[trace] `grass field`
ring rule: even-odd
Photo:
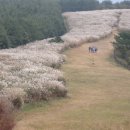
[[[15,130],[130,130],[130,71],[127,70],[116,64],[112,57],[113,49],[111,42],[114,40],[113,35],[109,37],[94,43],[85,44],[80,47],[66,51],[66,54],[68,58],[66,63],[63,65],[62,69],[65,73],[66,78],[67,80],[67,84],[69,91],[68,97],[64,99],[61,99],[35,104],[25,106],[24,111],[19,113],[18,120]],[[92,54],[88,52],[88,46],[97,46],[99,50],[97,54]]]

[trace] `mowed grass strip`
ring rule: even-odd
[[[65,73],[66,78],[67,80],[67,84],[69,91],[68,97],[64,99],[60,99],[51,101],[47,103],[41,103],[37,106],[35,103],[35,107],[31,106],[26,106],[23,111],[20,115],[15,130],[130,130],[130,78],[129,80],[130,75],[130,71],[127,70],[120,66],[115,63],[112,57],[113,53],[113,48],[111,43],[114,39],[113,34],[109,37],[94,43],[85,44],[80,47],[68,50],[66,54],[68,58],[66,63],[63,65],[62,69]],[[88,52],[88,46],[97,46],[99,50],[97,54],[92,54]]]

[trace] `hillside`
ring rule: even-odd
[[[130,130],[130,115],[129,117],[130,110],[130,82],[129,78],[130,76],[130,72],[116,64],[112,56],[113,54],[113,47],[111,42],[114,40],[114,32],[110,36],[96,42],[88,43],[81,46],[77,48],[66,51],[67,58],[67,62],[63,66],[61,70],[65,72],[65,76],[67,80],[67,84],[69,93],[69,98],[58,100],[51,102],[38,104],[38,106],[32,105],[26,107],[19,117],[18,125],[17,123],[15,130]],[[94,46],[98,47],[99,52],[98,50],[97,54],[93,54],[88,52],[88,46]]]
[[[114,39],[115,30],[130,30],[130,10],[104,10],[100,11],[78,12],[71,12],[63,14],[68,32],[60,38],[65,42],[57,43],[50,43],[50,39],[45,39],[40,41],[36,41],[32,43],[12,49],[8,49],[0,50],[0,74],[0,97],[8,98],[12,102],[16,99],[20,99],[22,103],[35,102],[43,100],[47,100],[58,97],[66,97],[68,89],[72,99],[66,99],[59,101],[55,101],[50,105],[45,105],[45,108],[38,108],[31,113],[31,111],[27,114],[23,115],[22,119],[16,127],[16,130],[30,130],[50,129],[58,130],[78,129],[76,130],[82,129],[86,130],[90,125],[92,128],[93,120],[89,120],[88,113],[93,114],[94,111],[97,116],[92,116],[96,121],[94,127],[99,125],[99,129],[104,129],[107,125],[105,118],[107,114],[110,115],[109,125],[115,128],[119,125],[118,130],[122,128],[125,130],[129,129],[129,117],[125,118],[125,116],[129,110],[124,112],[126,107],[130,108],[128,102],[129,98],[129,71],[116,65],[112,58],[111,58],[113,50],[112,43],[111,43]],[[97,55],[92,55],[88,53],[88,46],[96,46],[100,49]],[[66,56],[62,53],[67,49],[78,46],[84,43],[88,44],[66,52],[67,57],[67,61],[62,70],[61,65],[65,62]],[[82,117],[80,115],[84,116],[84,111],[86,116],[83,117],[83,123],[88,122],[88,127],[80,122]],[[119,112],[115,113],[112,109],[116,110],[118,106],[120,107]],[[123,111],[124,117],[122,121],[120,118]],[[108,111],[105,111],[107,105],[110,107]],[[78,127],[74,127],[75,122],[77,122]],[[98,109],[101,113],[101,117],[98,113]],[[102,121],[97,123],[98,118]],[[65,72],[65,78],[62,72],[61,71]],[[116,104],[114,107],[111,101]],[[37,113],[37,118],[32,118],[36,115]],[[97,114],[95,110],[94,108],[97,108]],[[59,120],[56,121],[57,115]],[[64,110],[60,110],[62,106]],[[104,110],[104,114],[100,110]],[[83,129],[79,127],[83,125]],[[97,130],[95,127],[91,129]],[[65,83],[67,78],[67,84]],[[121,78],[123,82],[120,82]],[[73,111],[74,107],[76,111]],[[79,112],[79,115],[75,114]]]
[[[43,40],[34,42],[27,45],[18,47],[13,49],[8,49],[0,50],[0,61],[1,59],[0,68],[0,86],[1,90],[0,94],[8,97],[12,101],[18,97],[22,98],[22,101],[29,102],[37,100],[47,100],[51,97],[62,97],[66,96],[67,91],[64,78],[63,73],[58,70],[64,62],[66,58],[62,53],[65,50],[70,47],[74,47],[86,42],[92,42],[106,37],[112,33],[114,29],[119,27],[119,30],[130,30],[130,19],[129,15],[130,15],[129,10],[104,10],[102,11],[75,12],[65,13],[63,15],[65,19],[65,23],[67,23],[68,29],[68,33],[62,36],[62,39],[65,41],[62,43],[50,43],[48,39]]]
[[[105,37],[112,33],[113,29],[116,28],[120,30],[120,31],[125,30],[130,30],[130,10],[101,10],[99,11],[91,11],[83,12],[85,11],[79,12],[72,12],[64,13],[63,15],[65,18],[65,20],[68,25],[68,30],[69,32],[63,36],[63,38],[65,41],[73,44],[74,43],[81,44],[79,43],[90,42],[95,41]]]

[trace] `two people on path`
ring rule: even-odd
[[[98,50],[98,48],[96,47],[89,47],[89,52],[94,53],[96,53]]]

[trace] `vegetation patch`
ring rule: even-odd
[[[48,41],[51,43],[61,43],[65,42],[61,39],[62,38],[58,36]]]
[[[0,97],[0,130],[12,130],[15,125],[15,122],[14,117],[12,104],[7,100],[6,101],[5,97]]]
[[[6,0],[0,0],[0,44],[0,48],[6,48],[15,47],[21,45],[37,40],[45,39],[45,38],[58,36],[63,35],[66,31],[61,13],[60,4],[59,6],[58,0],[33,0],[29,1],[25,0],[17,0],[19,1],[14,0],[10,1]]]
[[[115,58],[117,62],[126,67],[129,69],[130,69],[130,32],[124,31],[126,32],[121,32],[116,36],[115,37],[115,42],[113,44],[115,48],[114,55],[115,53]]]

